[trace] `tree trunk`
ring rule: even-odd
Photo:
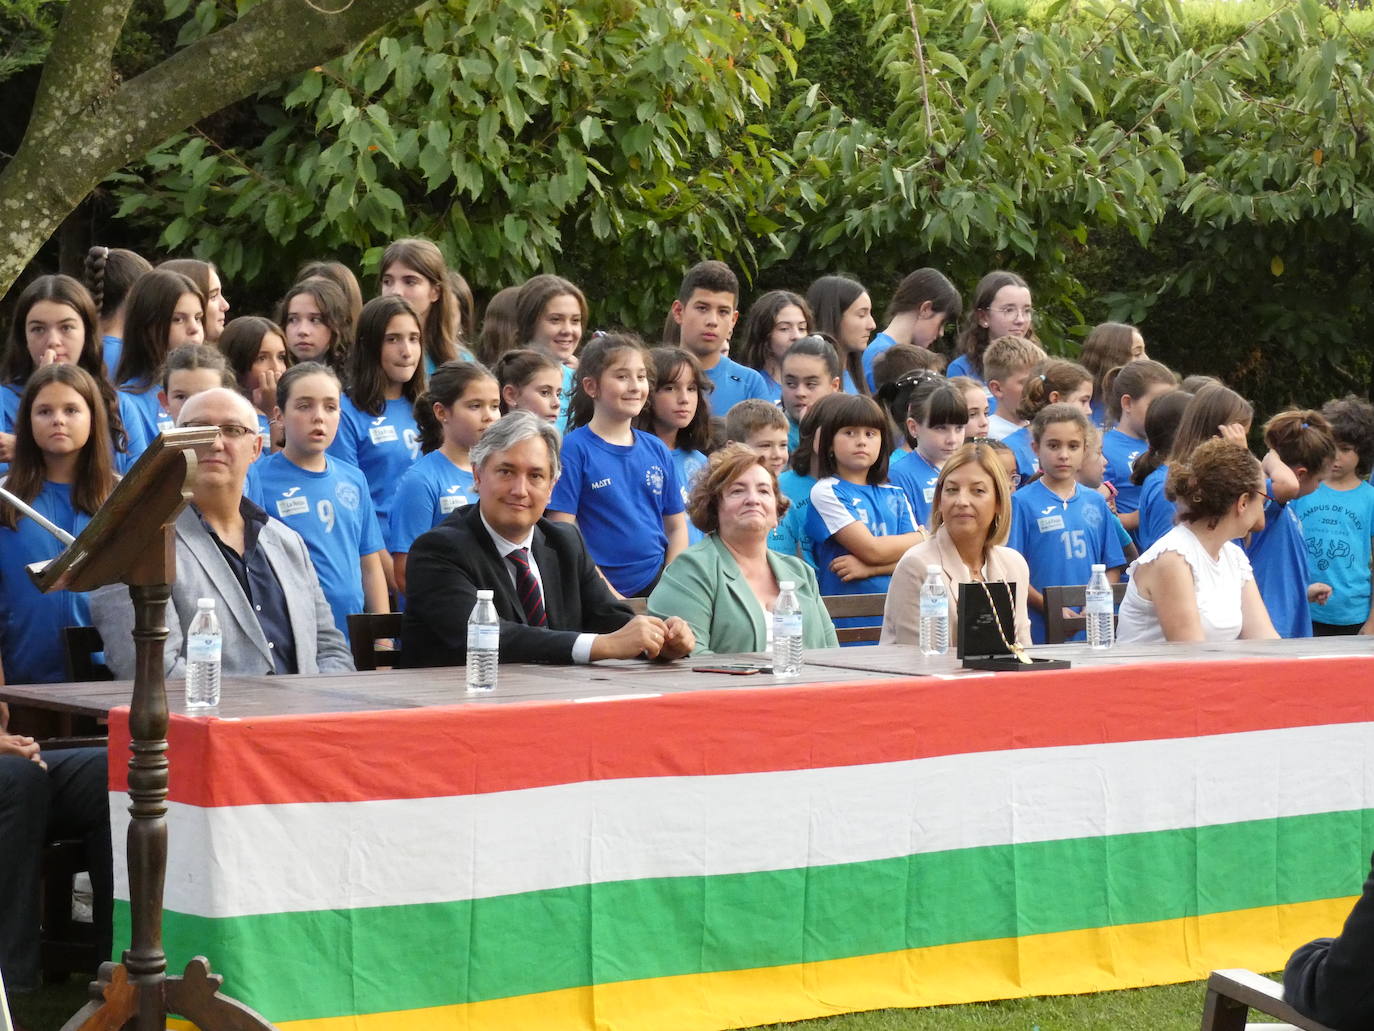
[[[264,0],[232,24],[183,49],[140,76],[116,85],[109,60],[133,0],[70,0],[48,58],[23,141],[13,159],[0,173],[0,299],[4,296],[35,254],[90,192],[111,173],[138,158],[176,132],[264,87],[345,53],[372,32],[416,6],[416,0],[354,0],[338,13],[325,13],[307,0]]]

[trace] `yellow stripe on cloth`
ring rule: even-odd
[[[1215,968],[1246,967],[1263,971],[1281,968],[1293,948],[1315,937],[1337,934],[1354,900],[1341,898],[1170,920],[916,949],[832,961],[612,983],[445,1007],[278,1023],[280,1031],[713,1031],[880,1008],[929,1006],[1039,995],[1076,994],[1197,980]]]

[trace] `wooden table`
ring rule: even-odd
[[[503,668],[496,692],[469,699],[459,669],[227,680],[219,716],[188,718],[174,696],[166,940],[173,969],[203,950],[243,1000],[286,1029],[352,1027],[707,1029],[744,1026],[859,1009],[1108,989],[1198,978],[1214,967],[1277,968],[1297,943],[1338,929],[1374,849],[1374,641],[1336,640],[1091,651],[1076,645],[1039,651],[1072,658],[1074,669],[1023,674],[959,674],[956,660],[892,646],[809,653],[800,681],[706,674],[642,663]],[[0,698],[110,716],[114,833],[123,833],[126,719],[116,684],[0,688]],[[117,935],[126,931],[127,905],[117,903]]]

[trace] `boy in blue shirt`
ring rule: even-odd
[[[1028,598],[1033,642],[1045,644],[1044,589],[1049,586],[1087,584],[1093,563],[1104,563],[1112,583],[1119,581],[1125,559],[1105,500],[1096,492],[1080,485],[1076,479],[1084,459],[1090,421],[1078,405],[1056,403],[1043,408],[1032,423],[1033,445],[1043,473],[1040,479],[1012,495],[1012,521],[1008,545],[1021,553],[1029,565],[1031,587]]]
[[[887,350],[900,343],[929,350],[940,338],[947,320],[958,320],[962,312],[962,299],[956,287],[940,272],[933,268],[922,268],[911,273],[902,279],[893,295],[887,311],[888,325],[871,340],[862,355],[863,368],[870,392],[876,392],[875,362]]]
[[[259,488],[267,513],[298,532],[304,541],[339,630],[347,639],[347,616],[351,613],[390,611],[384,564],[384,542],[366,478],[357,467],[326,453],[338,430],[340,415],[340,385],[336,374],[322,363],[306,362],[287,370],[277,384],[277,401],[285,431],[285,447],[257,463]]]
[[[737,306],[739,293],[738,280],[732,270],[721,261],[702,261],[688,270],[670,312],[670,323],[677,327],[681,346],[694,355],[714,387],[709,399],[712,415],[724,417],[735,403],[750,398],[770,399],[770,391],[762,375],[757,371],[734,361],[721,351],[729,339],[739,315]]]

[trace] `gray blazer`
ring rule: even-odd
[[[256,676],[275,671],[271,649],[238,581],[194,509],[188,506],[176,520],[176,573],[167,620],[169,632],[164,655],[165,674],[170,679],[185,679],[184,639],[201,597],[214,598],[223,640],[222,671],[225,675]],[[276,519],[269,518],[257,539],[282,587],[294,636],[298,669],[303,674],[352,671],[354,667],[347,644],[336,626],[301,536]],[[95,591],[90,598],[91,617],[104,642],[106,663],[118,679],[130,679],[134,676],[133,609],[127,586],[113,583]]]

